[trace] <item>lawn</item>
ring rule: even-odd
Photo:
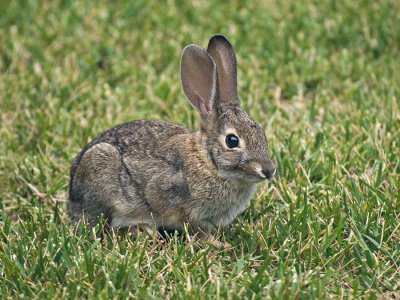
[[[0,0],[0,299],[41,298],[240,299],[381,298],[400,290],[400,3],[396,0],[326,1],[194,1],[106,1],[101,4],[94,1],[12,1]],[[101,132],[118,124],[137,119],[165,119],[197,129],[199,117],[182,94],[179,73],[180,55],[184,46],[193,42],[206,47],[209,38],[217,32],[226,35],[237,51],[239,94],[243,106],[255,120],[265,128],[272,156],[278,167],[278,177],[260,186],[250,208],[231,225],[215,235],[230,246],[221,250],[204,241],[174,237],[170,241],[154,240],[143,235],[136,239],[129,235],[101,234],[101,227],[75,229],[69,221],[66,210],[69,167],[78,150]]]

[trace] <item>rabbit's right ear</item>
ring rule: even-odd
[[[200,112],[203,117],[206,117],[214,111],[216,106],[217,86],[217,75],[216,66],[212,58],[204,49],[197,45],[191,44],[193,45],[186,46],[183,51],[181,61],[181,78],[183,90],[190,103]]]

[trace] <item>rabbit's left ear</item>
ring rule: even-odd
[[[203,119],[213,116],[216,106],[215,104],[217,96],[217,72],[215,64],[210,55],[201,47],[193,44],[184,48],[181,60],[181,78],[183,90],[189,101],[200,113]]]
[[[233,47],[227,39],[222,35],[214,35],[210,40],[208,46],[207,51],[215,62],[217,70],[219,93],[219,100],[221,104],[229,105],[230,104],[239,104],[237,93],[237,67],[236,58]]]

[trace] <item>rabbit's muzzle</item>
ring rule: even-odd
[[[270,179],[275,176],[276,172],[276,167],[274,163],[269,159],[262,167],[261,173],[265,176],[265,179]]]

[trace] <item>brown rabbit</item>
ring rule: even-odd
[[[190,45],[184,48],[181,60],[181,77],[183,90],[190,103],[197,109],[201,117],[200,131],[193,132],[182,126],[163,121],[142,120],[120,125],[102,134],[85,147],[75,159],[71,167],[69,191],[69,214],[74,223],[82,219],[93,224],[102,213],[112,227],[153,226],[181,231],[187,223],[192,232],[211,233],[215,228],[229,224],[247,207],[256,190],[256,184],[275,175],[276,169],[268,154],[266,138],[263,129],[248,116],[240,106],[237,94],[237,82],[236,59],[232,46],[223,35],[215,35],[210,39],[207,51],[197,45]]]

